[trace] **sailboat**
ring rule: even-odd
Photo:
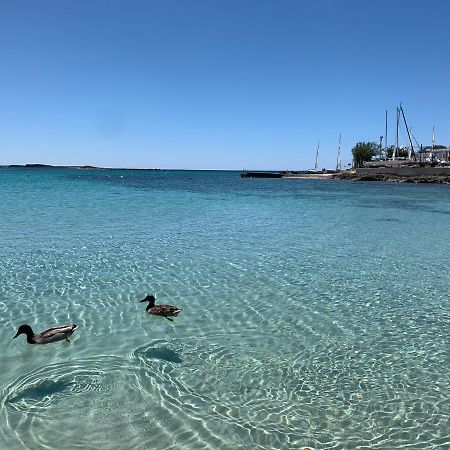
[[[315,173],[319,172],[318,168],[319,162],[319,153],[320,141],[319,141],[316,152],[315,167],[314,169],[310,169],[305,172],[309,173]]]
[[[408,126],[402,105],[400,102],[400,105],[397,109],[397,121],[396,140],[396,144],[392,156],[393,161],[397,159],[404,159],[399,157],[399,131],[400,117],[404,118],[403,119],[408,138],[409,142],[408,153],[407,160],[411,162],[412,160],[416,161],[416,156],[414,150],[410,129]]]

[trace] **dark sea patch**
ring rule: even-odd
[[[392,223],[390,222],[397,223],[403,223],[403,221],[399,219],[395,218],[376,218],[375,221],[380,222],[387,222]]]
[[[434,208],[433,206],[425,202],[420,202],[416,200],[398,199],[393,200],[391,199],[366,199],[366,200],[358,202],[358,207],[363,208],[371,209],[375,208],[386,209],[398,211],[405,210],[403,211],[423,212],[427,213],[450,214],[450,210],[438,209]]]
[[[22,389],[16,392],[13,392],[6,400],[7,403],[17,403],[24,400],[34,402],[40,402],[47,398],[56,394],[60,394],[70,389],[71,382],[64,380],[59,380],[41,379],[33,384],[26,386]]]
[[[178,364],[184,362],[178,353],[166,347],[150,347],[141,352],[139,355],[149,359],[156,359],[169,362]]]

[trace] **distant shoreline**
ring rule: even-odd
[[[395,169],[395,173],[389,171],[389,169],[364,169],[348,170],[340,172],[319,172],[315,173],[283,172],[247,172],[241,173],[241,177],[246,178],[267,178],[290,179],[342,180],[355,181],[369,181],[422,184],[431,183],[438,184],[450,184],[450,171],[442,172],[442,168],[417,168],[405,167]]]
[[[388,182],[399,183],[428,184],[450,184],[450,175],[438,174],[427,174],[393,173],[389,173],[372,169],[368,169],[364,171],[354,170],[348,170],[340,172],[329,173],[325,172],[310,173],[294,172],[273,172],[269,171],[255,172],[257,174],[275,174],[278,176],[269,178],[296,179],[335,180]],[[148,168],[102,167],[87,165],[53,165],[47,164],[34,163],[30,164],[22,164],[0,165],[0,169],[64,169],[87,170],[110,171],[150,171],[154,172],[163,171],[216,171],[241,172],[241,178],[243,172],[238,170],[228,169],[176,169]],[[256,178],[267,178],[260,176],[256,176]]]
[[[88,170],[111,171],[109,170],[120,171],[203,171],[207,172],[210,171],[233,172],[241,172],[241,169],[187,169],[165,168],[145,168],[123,167],[104,167],[88,165],[58,165],[35,163],[30,164],[8,164],[0,165],[0,169],[6,169],[10,168],[15,169],[65,169]]]
[[[176,170],[174,169],[148,168],[122,168],[102,167],[87,165],[54,165],[46,164],[34,163],[32,164],[20,164],[0,165],[0,168],[20,168],[43,169],[47,168],[62,169],[69,169],[92,170],[130,170],[151,171],[172,170]]]

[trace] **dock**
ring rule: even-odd
[[[259,171],[258,171],[245,171],[240,174],[241,178],[282,178],[283,174],[280,172]]]

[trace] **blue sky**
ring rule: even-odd
[[[306,169],[314,166],[316,146],[320,140],[320,167],[335,167],[339,132],[342,136],[343,163],[351,162],[351,147],[359,140],[378,140],[384,133],[386,108],[388,112],[388,143],[393,143],[396,105],[402,102],[409,123],[419,143],[430,145],[433,124],[436,130],[436,143],[450,144],[450,39],[448,31],[450,3],[445,0],[418,1],[358,0],[157,0],[136,1],[99,0],[1,0],[0,5],[0,164],[24,163],[85,164],[114,167],[147,167],[200,169]],[[400,144],[406,144],[406,133],[401,129]]]

